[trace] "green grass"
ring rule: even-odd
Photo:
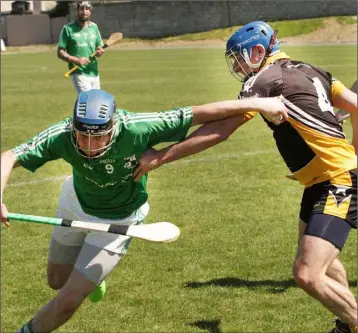
[[[107,279],[108,294],[102,303],[94,304],[86,301],[72,319],[57,331],[60,332],[300,332],[327,332],[332,326],[333,316],[296,286],[292,278],[291,267],[296,248],[297,219],[302,187],[284,177],[288,172],[276,149],[270,131],[258,116],[239,130],[227,141],[203,153],[166,166],[152,172],[148,184],[151,209],[147,222],[172,221],[180,227],[182,234],[178,241],[164,246],[137,240],[133,241],[126,256]],[[188,49],[166,49],[115,51],[109,52],[100,60],[102,87],[116,96],[118,106],[133,111],[156,111],[211,101],[236,98],[240,85],[228,72],[222,48]],[[1,129],[2,151],[17,145],[49,125],[71,114],[75,96],[71,82],[62,77],[66,65],[56,59],[55,53],[19,54],[2,57],[2,118]],[[1,259],[2,289],[1,332],[14,332],[56,294],[46,286],[47,248],[51,233],[51,227],[13,222],[10,228],[2,230]],[[56,179],[70,174],[70,167],[63,162],[57,161],[48,164],[33,174],[21,169],[14,170],[3,198],[9,210],[13,212],[54,216],[62,181]],[[356,79],[357,65],[356,46],[287,47],[283,49],[293,57],[324,67],[349,87]],[[340,257],[346,268],[352,291],[356,294],[356,232],[353,230]],[[345,127],[349,137],[351,133],[348,121]]]
[[[341,24],[356,24],[357,22],[357,16],[339,16],[338,18],[337,16],[337,21]]]

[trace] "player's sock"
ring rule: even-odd
[[[96,288],[88,297],[91,302],[97,302],[103,299],[106,292],[106,284],[105,280],[103,280],[100,285],[99,284]]]
[[[16,333],[36,333],[34,329],[33,328],[32,323],[33,319],[31,319],[31,320],[20,328]]]
[[[334,329],[329,332],[332,333],[355,333],[357,332],[357,328],[352,328],[346,323],[345,323],[338,318],[335,321],[336,325]]]

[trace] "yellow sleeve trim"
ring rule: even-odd
[[[333,100],[336,97],[341,96],[345,89],[347,89],[344,84],[337,80],[333,81],[331,89]]]
[[[258,113],[257,111],[249,111],[251,112],[246,112],[244,115],[245,120],[250,120],[255,117]]]

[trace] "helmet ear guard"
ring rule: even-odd
[[[246,49],[247,48],[243,49],[243,58],[250,68],[256,69],[262,67],[260,66],[264,63],[264,59],[266,59],[266,55],[267,53],[265,50],[264,46],[260,44],[258,44],[253,47],[258,47],[263,49],[264,55],[261,59],[260,61],[255,64],[254,65],[251,61],[252,47],[249,54]]]

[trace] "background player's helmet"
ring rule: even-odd
[[[80,155],[89,158],[97,158],[107,152],[113,143],[116,133],[117,124],[116,109],[116,104],[113,96],[103,90],[98,89],[94,89],[80,93],[76,101],[74,108],[74,112],[72,122],[72,142]],[[90,157],[83,153],[77,142],[78,134],[80,134],[88,136],[90,141],[91,137],[98,136],[102,136],[110,134],[110,138],[106,146],[97,151],[88,149],[89,152],[94,153],[98,153],[94,156]]]
[[[233,34],[228,40],[226,46],[226,51],[225,55],[230,71],[236,78],[239,75],[240,79],[245,79],[248,75],[252,73],[252,69],[260,69],[264,64],[267,57],[280,51],[279,47],[279,43],[276,37],[276,32],[266,23],[262,21],[254,21],[242,27]],[[252,48],[260,44],[266,50],[265,55],[258,64],[252,64],[250,60]],[[251,73],[245,73],[241,76],[238,72],[237,74],[234,67],[240,63],[239,60],[244,61],[251,68]]]
[[[77,5],[77,9],[78,11],[80,7],[86,7],[90,9],[92,9],[92,5],[90,1],[80,1],[76,3]]]

